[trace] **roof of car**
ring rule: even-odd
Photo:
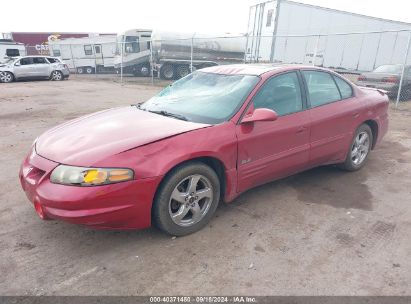
[[[214,66],[202,69],[201,71],[212,73],[231,75],[250,75],[259,76],[265,73],[275,71],[281,72],[280,71],[297,69],[302,68],[315,68],[317,67],[292,64],[235,64],[233,65],[224,65]]]

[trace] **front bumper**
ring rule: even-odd
[[[33,204],[38,214],[43,218],[57,219],[76,224],[85,225],[101,229],[139,229],[149,227],[151,223],[151,207],[154,195],[161,177],[143,179],[108,185],[90,187],[70,186],[51,183],[49,178],[52,170],[59,164],[37,155],[33,149],[23,162],[19,174],[22,187],[28,198]]]

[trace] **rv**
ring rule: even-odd
[[[117,72],[129,73],[138,76],[150,76],[150,59],[151,37],[152,31],[145,29],[133,29],[127,31],[121,35],[118,36],[115,57],[115,61],[114,65]]]
[[[25,56],[26,54],[26,50],[24,44],[15,42],[13,40],[9,39],[0,39],[0,63],[11,57]]]
[[[70,69],[75,71],[79,74],[90,74],[114,70],[114,55],[116,47],[116,35],[105,35],[103,36],[96,36],[79,38],[57,39],[49,39],[49,48],[51,56],[59,57],[68,65]]]

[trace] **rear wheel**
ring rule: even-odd
[[[13,81],[14,79],[14,77],[12,73],[6,71],[4,72],[0,72],[0,82],[5,83],[9,83]]]
[[[168,80],[170,80],[174,79],[175,75],[175,70],[173,65],[168,63],[167,63],[163,65],[162,66],[160,70],[160,74],[161,78]]]
[[[80,74],[84,74],[85,71],[83,67],[78,67],[77,69],[77,73]]]
[[[64,77],[61,71],[53,71],[51,75],[51,80],[56,81],[60,81],[64,80]]]
[[[339,165],[339,167],[345,170],[350,171],[354,171],[358,170],[364,166],[365,164],[372,146],[373,140],[373,136],[371,128],[366,124],[362,124],[356,131],[346,158],[345,162]]]
[[[94,69],[91,67],[86,67],[85,71],[86,71],[87,74],[93,74],[94,73]]]
[[[182,78],[188,75],[189,73],[190,75],[190,69],[188,65],[178,65],[176,68],[176,73],[178,78]]]
[[[166,179],[161,185],[154,201],[152,213],[153,215],[153,223],[159,228],[170,235],[181,236],[189,234],[197,231],[204,227],[209,221],[213,215],[218,205],[220,197],[220,183],[217,174],[208,166],[200,162],[192,162],[175,169]]]

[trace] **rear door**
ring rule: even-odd
[[[257,108],[267,108],[275,111],[279,116],[276,121],[262,121],[249,124],[238,124],[236,130],[238,141],[238,191],[241,192],[259,184],[265,183],[271,180],[286,176],[302,170],[307,167],[309,158],[309,128],[310,122],[301,88],[301,78],[296,71],[273,76],[269,78],[252,99],[249,112]]]
[[[363,104],[355,98],[354,91],[349,83],[343,79],[331,73],[325,71],[313,70],[301,70],[306,86],[308,101],[310,108],[309,112],[311,120],[310,149],[310,166],[315,166],[344,160],[349,147],[351,143],[354,131],[363,118],[362,110]]]
[[[50,68],[50,64],[46,59],[45,57],[33,57],[33,76],[38,77],[49,77],[51,73]]]

